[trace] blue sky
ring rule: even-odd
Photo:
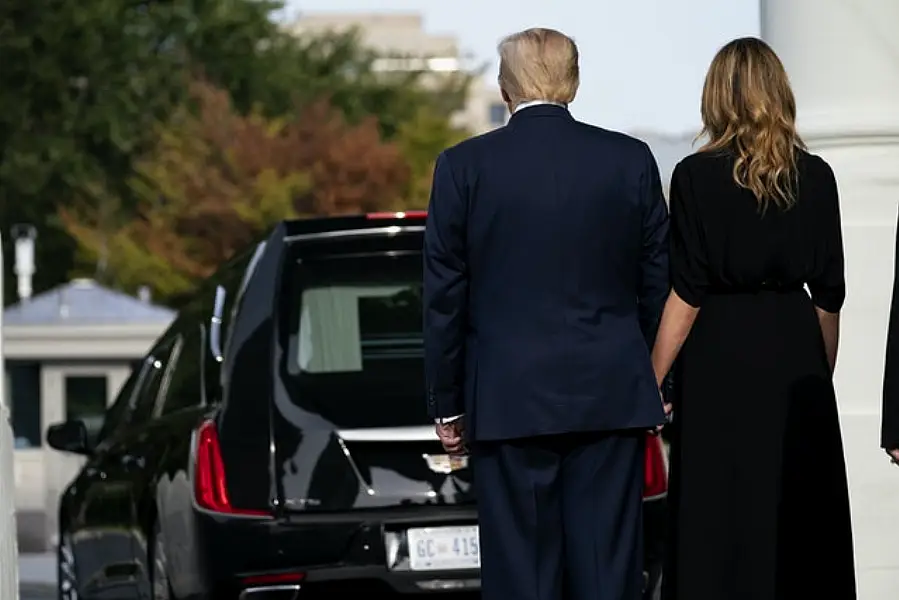
[[[495,47],[502,35],[531,26],[545,26],[559,29],[575,38],[581,50],[582,87],[571,110],[579,119],[606,127],[630,131],[649,130],[674,133],[696,132],[699,122],[699,97],[705,71],[716,50],[731,38],[759,33],[759,0],[449,0],[441,2],[430,0],[288,0],[288,12],[370,12],[415,11],[425,15],[427,30],[434,33],[448,33],[458,36],[461,47],[489,65],[486,77],[495,78],[496,64]]]

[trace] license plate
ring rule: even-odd
[[[479,535],[478,526],[468,526],[424,528],[408,529],[407,536],[409,549],[410,569],[417,571],[471,569],[480,568]]]

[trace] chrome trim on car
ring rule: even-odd
[[[284,238],[284,242],[291,242],[347,238],[357,237],[380,236],[386,235],[390,236],[402,233],[422,233],[426,228],[422,225],[394,225],[392,226],[358,229],[352,229],[310,233],[291,235]]]
[[[264,586],[246,588],[239,595],[239,600],[253,600],[257,598],[268,598],[273,594],[284,594],[275,596],[275,598],[283,598],[283,600],[293,600],[297,598],[301,589],[301,584],[286,584],[282,585]]]
[[[366,481],[366,480],[345,444],[345,440],[338,435],[337,441],[344,455],[358,479],[360,484],[364,485],[367,495],[372,496],[376,494],[375,490]]]
[[[343,429],[336,432],[339,438],[347,442],[372,442],[435,441],[439,439],[436,434],[435,426],[430,425],[422,426],[394,427]]]

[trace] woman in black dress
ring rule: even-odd
[[[760,39],[746,38],[733,41],[717,53],[706,79],[701,109],[708,144],[675,167],[670,190],[672,287],[653,352],[653,364],[660,384],[676,359],[671,468],[672,543],[662,596],[668,600],[852,600],[856,598],[852,533],[844,458],[832,377],[836,358],[840,311],[845,294],[840,212],[834,173],[824,160],[806,152],[795,128],[795,102],[784,68],[774,52]]]

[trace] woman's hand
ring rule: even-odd
[[[669,295],[662,315],[654,346],[651,353],[651,358],[657,384],[661,387],[690,331],[700,310],[684,302],[673,289]]]
[[[821,309],[816,306],[815,308],[825,346],[825,350],[828,363],[832,376],[835,369],[839,342],[840,320],[840,313],[830,313]]]

